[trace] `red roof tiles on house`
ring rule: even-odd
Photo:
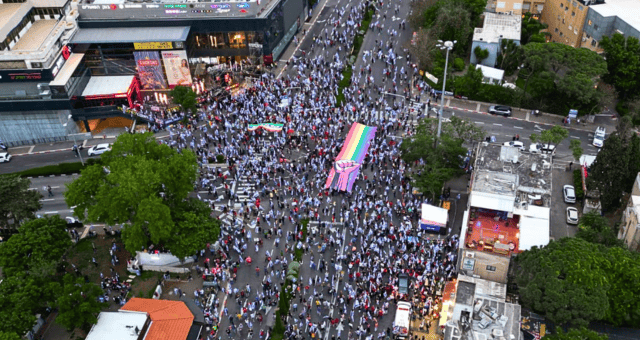
[[[138,311],[148,313],[152,321],[146,336],[144,340],[185,340],[195,317],[184,303],[180,301],[160,300],[137,298],[133,298],[120,309],[127,311]]]

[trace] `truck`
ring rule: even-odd
[[[410,329],[411,311],[412,305],[408,302],[400,301],[397,303],[397,307],[393,327],[393,331],[394,339],[406,339],[410,337]]]

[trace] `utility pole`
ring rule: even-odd
[[[437,136],[435,144],[437,147],[438,140],[440,139],[441,133],[442,117],[443,115],[444,101],[446,85],[448,64],[448,60],[449,52],[453,49],[454,45],[457,41],[445,41],[439,40],[436,46],[442,49],[446,49],[446,57],[444,73],[443,86],[441,97],[441,103],[439,112],[438,117],[438,123]]]

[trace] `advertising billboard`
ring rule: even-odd
[[[133,51],[134,56],[138,70],[142,90],[149,90],[166,89],[167,85],[165,81],[160,63],[160,57],[158,51]]]
[[[161,52],[169,86],[172,88],[179,85],[186,86],[190,86],[192,83],[192,79],[190,73],[186,51],[184,50],[177,50],[175,51],[163,51]]]

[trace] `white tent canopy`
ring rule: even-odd
[[[499,211],[512,212],[514,209],[515,196],[501,195],[477,191],[473,191],[470,197],[471,199],[470,205],[472,207],[488,209]]]
[[[525,216],[521,216],[520,221],[520,225],[519,250],[523,251],[528,250],[534,246],[542,247],[547,245],[550,239],[549,234],[549,220]]]
[[[134,76],[132,75],[125,76],[109,76],[91,77],[82,94],[82,96],[96,96],[101,95],[122,94],[126,94],[132,83]]]
[[[422,204],[422,211],[421,216],[422,216],[421,223],[423,223],[422,221],[426,221],[430,224],[438,225],[443,227],[446,226],[448,219],[448,210],[443,208],[438,207],[427,204]]]

